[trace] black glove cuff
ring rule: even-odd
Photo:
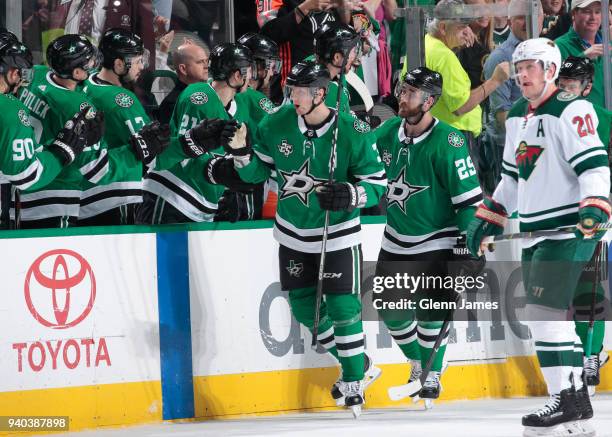
[[[73,149],[65,143],[57,139],[48,147],[48,150],[56,156],[63,166],[66,166],[72,163],[75,159],[76,155]]]
[[[182,145],[184,153],[190,158],[194,159],[204,155],[207,151],[205,148],[199,145],[193,140],[192,135],[192,130],[190,129],[181,137],[179,139]]]

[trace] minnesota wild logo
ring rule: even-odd
[[[523,140],[519,145],[515,154],[517,165],[519,172],[519,176],[525,180],[527,180],[535,167],[537,161],[544,150],[540,145],[529,145]]]
[[[128,95],[124,93],[120,93],[116,95],[115,100],[116,104],[121,107],[125,108],[129,108],[134,102],[132,98]]]

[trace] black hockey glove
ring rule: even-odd
[[[449,274],[456,277],[460,276],[465,277],[475,277],[481,274],[485,267],[486,259],[484,255],[476,257],[471,254],[467,246],[467,239],[465,235],[461,235],[453,248],[453,255],[452,262],[448,264]]]
[[[86,125],[85,115],[89,110],[89,106],[77,113],[69,120],[65,124],[58,134],[53,142],[48,146],[47,150],[54,154],[64,167],[70,164],[82,153],[87,144]]]
[[[85,118],[86,126],[87,146],[92,146],[96,144],[100,141],[104,134],[105,128],[104,117],[104,113],[101,111],[92,111],[93,115],[87,113]]]
[[[226,147],[238,127],[238,123],[234,120],[223,120],[215,118],[213,119],[205,119],[199,124],[185,133],[180,139],[185,154],[191,158],[196,158],[211,150],[220,147]]]
[[[204,176],[208,183],[223,185],[229,188],[230,190],[242,193],[251,193],[257,185],[248,183],[241,180],[235,168],[233,159],[229,157],[215,157],[208,162],[205,171]]]
[[[148,167],[158,155],[162,153],[168,146],[170,141],[170,131],[168,125],[155,121],[146,125],[137,133],[132,135],[129,141],[131,147],[138,160],[144,163]]]
[[[351,211],[358,207],[360,195],[356,186],[347,182],[339,182],[335,183],[325,183],[319,186],[314,190],[319,201],[321,208],[325,210],[335,211],[339,211],[343,210],[347,211]]]

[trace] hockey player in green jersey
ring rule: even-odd
[[[200,222],[213,221],[218,208],[218,202],[226,187],[233,190],[250,192],[253,185],[242,182],[234,170],[232,160],[222,156],[224,142],[235,132],[235,124],[225,122],[233,119],[251,124],[246,107],[239,107],[235,100],[236,94],[246,89],[254,69],[252,55],[249,49],[243,45],[225,43],[214,47],[210,54],[209,76],[213,79],[211,83],[203,82],[191,84],[180,95],[173,113],[170,126],[172,137],[180,136],[191,137],[190,132],[212,120],[223,125],[222,137],[217,144],[218,148],[212,148],[198,158],[184,161],[168,170],[150,172],[144,183],[144,197],[142,206],[137,213],[137,222],[144,224]]]
[[[506,122],[506,136],[502,166],[502,179],[492,195],[480,205],[468,229],[468,245],[473,255],[480,251],[483,236],[501,234],[508,215],[517,210],[521,231],[550,230],[578,224],[575,235],[526,240],[522,250],[523,282],[527,297],[526,315],[542,372],[551,398],[542,408],[523,417],[524,436],[553,435],[557,436],[594,435],[594,431],[588,420],[593,416],[587,389],[582,380],[583,362],[582,343],[575,331],[574,323],[566,320],[583,267],[589,260],[603,232],[596,227],[610,218],[610,175],[607,153],[597,133],[598,117],[592,104],[571,94],[558,90],[555,84],[561,65],[561,54],[556,44],[544,37],[520,42],[513,54],[514,76],[523,96],[510,110]]]
[[[31,76],[32,62],[32,55],[27,47],[16,40],[0,42],[0,142],[3,146],[0,155],[0,171],[2,182],[8,182],[18,190],[34,190],[42,188],[53,180],[60,172],[65,165],[69,165],[82,151],[86,145],[85,131],[87,123],[84,110],[76,113],[43,151],[39,146],[30,122],[27,109],[14,95],[20,86],[26,85]]]
[[[249,81],[249,87],[243,92],[237,94],[235,98],[238,106],[246,105],[248,108],[248,112],[254,123],[259,123],[264,116],[273,112],[276,108],[274,104],[264,93],[269,87],[270,81],[274,75],[280,74],[281,64],[279,53],[278,45],[269,38],[263,35],[254,33],[247,33],[239,38],[237,42],[247,47],[251,50],[255,64],[257,68],[256,77]]]
[[[342,368],[341,378],[332,389],[339,403],[358,409],[364,401],[363,393],[364,385],[374,380],[380,373],[364,355],[364,342],[361,319],[360,285],[361,259],[359,208],[377,205],[386,185],[386,177],[376,150],[375,140],[368,125],[344,113],[338,114],[324,104],[325,94],[330,78],[327,70],[321,65],[309,62],[300,62],[293,67],[286,81],[288,96],[293,104],[281,106],[277,112],[268,116],[260,123],[251,148],[241,128],[230,143],[230,150],[240,177],[247,182],[259,183],[275,175],[279,187],[278,204],[273,235],[279,243],[279,267],[282,287],[289,291],[289,301],[294,317],[309,329],[313,328],[315,309],[315,292],[323,233],[325,210],[330,211],[326,261],[323,283],[324,300],[321,307],[317,341],[339,360]],[[333,183],[328,182],[330,161],[336,116],[337,130],[336,164]],[[368,376],[364,381],[364,367]]]
[[[340,104],[340,111],[350,113],[349,93],[347,89],[345,76],[340,74],[344,60],[344,56],[347,56],[345,67],[345,73],[347,73],[353,68],[353,64],[359,56],[361,39],[352,27],[345,24],[332,22],[326,24],[315,33],[315,54],[316,60],[327,68],[330,75],[331,79],[325,102],[328,107],[335,108],[339,89],[338,81],[342,79],[343,83]]]
[[[109,151],[103,138],[103,117],[101,112],[97,112],[87,131],[87,146],[79,157],[69,166],[65,167],[57,178],[42,190],[21,194],[19,216],[20,228],[60,227],[74,226],[78,217],[83,180],[98,184],[103,184],[127,178],[134,174],[140,174],[168,144],[168,135],[157,125],[152,125],[131,136],[126,146]],[[53,41],[47,49],[47,58],[51,68],[44,80],[21,94],[21,100],[29,110],[30,120],[40,143],[47,144],[57,133],[74,113],[88,107],[95,108],[86,95],[75,90],[78,83],[83,82],[98,65],[98,51],[85,37],[77,35],[64,35]]]
[[[576,320],[576,330],[583,344],[585,353],[584,368],[588,389],[592,396],[595,392],[595,387],[600,383],[600,367],[608,362],[609,357],[603,348],[603,342],[605,334],[605,320],[594,320],[591,339],[590,352],[587,357],[587,347],[590,317],[600,313],[604,310],[605,294],[601,281],[597,283],[595,304],[592,305],[593,282],[596,278],[594,274],[594,263],[598,262],[598,253],[607,252],[607,245],[601,240],[600,245],[589,264],[582,274],[574,300],[575,312],[575,317],[582,317],[581,321]],[[590,58],[570,56],[563,61],[559,75],[559,87],[565,91],[583,97],[587,97],[592,89],[594,73],[594,67]],[[593,104],[599,120],[598,131],[601,140],[605,147],[610,141],[611,113],[597,104]]]
[[[109,149],[121,147],[128,143],[130,137],[151,121],[137,97],[125,86],[135,82],[146,67],[148,56],[140,37],[125,29],[110,29],[104,33],[100,41],[99,48],[103,61],[101,70],[93,74],[85,81],[83,91],[99,111],[103,111],[105,125],[104,138]],[[78,224],[81,226],[134,224],[134,206],[142,201],[142,175],[135,171],[125,180],[121,179],[105,185],[85,183],[81,198]]]
[[[387,196],[387,223],[378,260],[376,276],[393,276],[397,273],[424,274],[433,277],[445,277],[449,270],[448,263],[454,260],[453,249],[461,232],[465,232],[482,194],[464,136],[460,131],[433,117],[429,111],[441,95],[443,79],[440,74],[424,67],[410,70],[398,84],[395,92],[399,105],[399,116],[388,120],[376,130],[377,144],[388,177]],[[410,383],[420,378],[422,369],[430,358],[435,340],[440,333],[446,312],[423,309],[417,306],[416,310],[389,311],[379,305],[378,309],[391,334],[411,365]],[[448,331],[443,334],[443,340],[419,396],[424,399],[427,407],[439,396],[441,375]],[[421,288],[413,296],[414,301],[427,298],[448,299],[448,293]],[[380,296],[384,302],[408,296],[397,290],[390,289]]]

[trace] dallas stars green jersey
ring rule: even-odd
[[[326,98],[324,103],[329,107],[335,109],[337,104],[338,91],[339,89],[338,82],[334,81],[330,81],[328,86]],[[343,93],[340,100],[340,112],[350,113],[350,107],[348,86],[346,80],[347,79],[343,79],[344,84],[342,89]]]
[[[205,166],[215,153],[221,156],[224,152],[221,147],[196,159],[187,159],[172,167],[168,170],[160,170],[156,165],[156,171],[149,173],[148,177],[144,182],[144,189],[162,198],[173,206],[190,219],[197,222],[212,221],[217,208],[218,201],[225,190],[225,186],[209,184],[204,178]],[[170,123],[171,137],[177,137],[200,123],[203,119],[210,118],[228,119],[233,118],[246,123],[250,132],[252,127],[248,115],[246,106],[240,107],[233,100],[227,110],[210,84],[201,82],[190,85],[181,93],[175,107]]]
[[[317,185],[326,182],[329,176],[329,162],[332,143],[334,116],[316,131],[308,128],[303,119],[297,115],[293,106],[284,105],[276,113],[266,116],[258,127],[255,138],[254,153],[248,165],[238,169],[241,178],[249,182],[263,182],[276,172],[278,187],[278,203],[274,231],[274,236],[280,244],[306,253],[316,253],[320,252],[325,212],[320,207],[314,191]],[[356,183],[359,191],[365,193],[358,207],[368,207],[377,204],[386,186],[386,178],[381,161],[377,153],[374,135],[369,132],[369,125],[344,113],[340,113],[338,128],[337,164],[334,176],[335,181]],[[359,210],[330,212],[330,223],[327,245],[328,250],[333,251],[347,248],[359,243],[359,233],[360,229]]]
[[[41,191],[22,194],[20,218],[25,221],[64,216],[79,217],[79,205],[84,179],[96,184],[104,184],[119,180],[134,172],[142,172],[142,167],[128,147],[119,148],[109,154],[105,141],[103,140],[98,143],[85,149],[72,164],[62,169],[59,175]],[[83,93],[67,89],[54,82],[49,71],[44,79],[21,93],[20,99],[29,110],[30,120],[38,140],[42,145],[50,144],[66,122],[87,105],[95,107]],[[90,203],[93,210],[105,201],[94,197]]]
[[[113,85],[98,78],[98,74],[93,74],[86,80],[83,91],[99,111],[103,111],[105,128],[104,139],[109,149],[115,149],[128,144],[130,137],[151,121],[142,105],[132,92],[122,87]],[[142,202],[142,171],[136,171],[126,174],[127,178],[104,185],[84,184],[81,200],[80,218],[88,218],[122,205]],[[93,196],[98,199],[105,198],[103,208],[100,202],[95,206],[90,200]]]
[[[415,138],[407,137],[404,130],[405,122],[400,116],[388,120],[376,130],[377,144],[388,177],[387,196],[387,222],[381,247],[388,252],[400,254],[413,254],[452,248],[455,244],[460,232],[465,230],[473,215],[476,203],[482,199],[482,194],[473,164],[469,155],[466,140],[460,131],[436,119],[427,131]]]
[[[558,91],[534,111],[530,110],[528,102],[523,98],[519,99],[509,112],[506,122],[506,138],[502,166],[502,179],[492,197],[504,206],[508,212],[518,211],[521,231],[553,229],[563,226],[575,225],[579,220],[578,214],[579,204],[582,199],[593,196],[608,197],[610,186],[610,175],[607,152],[598,136],[599,119],[592,103],[568,93]]]
[[[235,96],[235,100],[239,108],[243,106],[247,106],[245,110],[255,124],[259,123],[267,114],[273,113],[276,109],[276,107],[272,101],[262,93],[249,87],[246,91],[239,93]]]
[[[30,189],[34,190],[42,188],[50,182],[58,175],[62,168],[61,164],[54,155],[47,151],[38,151],[40,147],[37,142],[29,118],[27,108],[16,98],[11,95],[0,94],[0,142],[3,146],[0,150],[0,182],[9,182],[18,189],[23,190]]]

